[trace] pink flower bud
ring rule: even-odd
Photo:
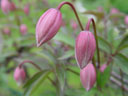
[[[27,30],[28,30],[26,25],[25,24],[21,24],[20,27],[20,31],[22,35],[26,35],[27,34]]]
[[[107,64],[103,64],[100,68],[100,72],[104,72],[105,68],[106,69],[108,65]]]
[[[9,35],[10,35],[11,32],[9,28],[7,27],[3,29],[4,34]]]
[[[7,0],[1,0],[1,8],[4,14],[5,14],[9,13],[10,9],[10,2]]]
[[[128,24],[128,15],[126,16],[125,17],[124,21],[127,26]]]
[[[98,12],[103,12],[104,10],[102,6],[100,6],[97,8]]]
[[[24,8],[24,13],[27,15],[29,15],[30,10],[29,7],[31,7],[27,4]]]
[[[94,55],[95,49],[96,49],[96,45],[95,38],[92,32],[86,31],[81,31],[76,40],[75,49],[75,55],[78,66],[82,69],[91,61]]]
[[[115,8],[112,8],[110,13],[112,14],[116,14],[119,13],[119,10]]]
[[[80,73],[80,77],[82,84],[87,91],[88,91],[92,88],[96,81],[96,71],[93,65],[94,64],[89,64],[83,69],[81,69]]]
[[[62,15],[58,9],[54,9],[52,8],[48,10],[40,17],[40,20],[39,18],[38,22],[36,26],[36,37],[37,45],[38,47],[42,45],[44,43],[53,38],[58,31],[62,23]]]
[[[10,2],[10,10],[13,11],[17,8],[16,7],[14,3],[12,2]]]
[[[22,68],[18,67],[17,67],[14,72],[14,78],[16,81],[18,85],[20,85],[25,81],[26,77],[26,75],[24,69],[21,67]]]
[[[72,29],[75,30],[79,27],[78,26],[77,23],[73,20],[71,20],[71,23],[70,21]]]

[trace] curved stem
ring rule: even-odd
[[[96,41],[96,45],[97,53],[98,65],[97,67],[100,68],[100,56],[98,43],[98,36],[97,35],[95,22],[93,18],[89,19],[89,21],[87,23],[85,30],[89,31],[90,25],[90,24],[92,21],[94,33]]]
[[[66,4],[70,6],[73,10],[77,19],[80,26],[81,30],[85,30],[84,29],[82,25],[78,15],[76,10],[72,3],[68,2],[64,2],[60,3],[58,7],[56,8],[60,10],[63,5]]]
[[[41,71],[42,69],[36,64],[32,61],[30,60],[25,60],[19,64],[19,67],[22,67],[24,63],[30,63],[31,64],[39,70]]]

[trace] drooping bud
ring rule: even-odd
[[[22,35],[26,35],[27,34],[27,30],[28,30],[26,25],[25,24],[21,24],[20,27],[20,31]]]
[[[44,43],[48,41],[54,37],[58,31],[62,23],[62,15],[58,9],[54,9],[52,8],[48,10],[40,17],[40,20],[39,18],[38,22],[36,26],[36,37],[37,45],[38,47],[42,45]]]
[[[16,7],[14,3],[12,2],[10,2],[10,10],[13,11],[17,8]]]
[[[128,15],[126,16],[125,17],[124,21],[127,26],[128,24]]]
[[[96,43],[95,38],[92,32],[86,31],[81,31],[76,40],[75,49],[75,55],[78,66],[82,69],[91,61],[94,55],[94,54],[96,47]]]
[[[29,15],[30,10],[29,6],[30,7],[28,3],[24,8],[24,13],[27,15]]]
[[[100,6],[97,8],[98,12],[103,12],[104,10],[102,6]]]
[[[105,68],[106,69],[108,65],[107,64],[103,64],[100,68],[100,72],[104,72]]]
[[[70,21],[72,29],[75,30],[79,27],[78,26],[77,23],[73,20]]]
[[[14,73],[14,78],[16,81],[18,85],[19,85],[23,84],[26,78],[26,76],[25,72],[23,68],[18,66],[15,70]]]
[[[11,32],[9,28],[7,27],[3,29],[3,33],[7,35],[10,35]]]
[[[112,14],[116,14],[119,13],[119,10],[115,8],[112,8],[110,13]]]
[[[80,73],[80,77],[82,84],[87,91],[88,91],[92,88],[96,81],[96,71],[93,65],[94,64],[89,64],[83,69],[81,69]]]
[[[9,13],[10,9],[10,2],[7,0],[1,0],[1,8],[4,14],[5,14]]]

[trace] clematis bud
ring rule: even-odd
[[[14,78],[16,81],[18,85],[20,85],[25,81],[26,77],[26,75],[24,69],[21,67],[22,68],[18,67],[17,67],[14,72]]]
[[[20,27],[20,31],[22,35],[26,35],[27,34],[27,30],[28,30],[26,25],[25,24],[21,24]]]
[[[10,10],[13,11],[17,8],[16,7],[14,3],[12,2],[10,2]]]
[[[62,15],[58,9],[54,9],[52,8],[48,10],[40,17],[40,20],[39,18],[38,22],[36,26],[36,37],[37,45],[38,47],[42,45],[44,43],[48,41],[53,38],[58,31],[62,23]]]
[[[78,66],[82,69],[91,61],[94,55],[94,54],[96,47],[96,43],[93,33],[88,31],[81,31],[76,40],[75,49],[75,56]]]
[[[102,6],[99,6],[97,9],[98,12],[103,12],[104,10]]]
[[[77,23],[73,20],[71,20],[71,23],[70,21],[72,29],[75,30],[79,27],[78,26]]]
[[[10,2],[7,0],[1,0],[1,8],[4,14],[5,14],[9,13],[10,9]]]
[[[112,8],[110,13],[112,14],[116,14],[119,13],[119,10],[115,8]]]
[[[9,35],[10,35],[11,32],[9,28],[7,27],[3,29],[4,34]]]
[[[89,64],[83,69],[81,69],[80,73],[80,77],[82,84],[87,91],[88,91],[92,88],[96,81],[96,71],[93,65],[94,64]]]
[[[100,68],[100,72],[104,72],[105,68],[106,69],[108,65],[107,64],[103,64]]]
[[[128,15],[126,16],[125,17],[124,21],[127,26],[128,24]]]
[[[29,7],[31,7],[27,4],[24,8],[24,13],[27,15],[29,15],[30,10]]]

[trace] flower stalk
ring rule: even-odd
[[[41,71],[42,69],[36,64],[32,61],[30,60],[25,60],[19,64],[20,69],[23,65],[23,64],[28,63],[32,64],[34,67]]]
[[[62,6],[66,4],[70,6],[73,10],[78,22],[80,26],[81,30],[85,30],[84,29],[80,20],[77,12],[75,8],[72,3],[68,2],[64,2],[60,3],[58,7],[56,8],[60,10],[62,7]]]

